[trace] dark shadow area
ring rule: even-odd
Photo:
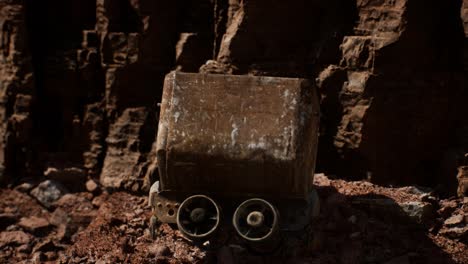
[[[358,263],[441,263],[447,264],[457,263],[429,238],[429,226],[435,217],[424,223],[418,223],[409,217],[394,200],[386,196],[373,194],[365,195],[344,195],[340,193],[333,187],[317,187],[321,201],[321,212],[319,216],[312,224],[309,238],[290,246],[289,250],[280,254],[260,255],[252,252],[239,255],[233,254],[234,263]],[[209,257],[209,263],[215,263],[222,260],[219,255]]]
[[[465,93],[466,79],[462,64],[463,52],[462,47],[464,38],[463,25],[460,17],[461,1],[439,3],[418,1],[408,2],[407,12],[407,28],[397,42],[382,49],[376,54],[375,65],[375,76],[369,79],[363,98],[372,99],[372,103],[363,120],[362,139],[360,153],[367,158],[368,170],[372,172],[374,182],[385,184],[416,184],[439,188],[444,193],[453,193],[456,185],[456,172],[457,160],[463,157],[464,152],[460,147],[460,138],[456,136],[461,127],[461,121],[465,115],[464,104],[461,99]]]
[[[318,187],[319,196],[322,200],[320,217],[316,223],[313,233],[323,240],[316,255],[324,255],[334,256],[336,263],[382,263],[399,258],[403,261],[406,257],[411,263],[455,263],[450,256],[446,253],[428,237],[429,233],[429,227],[433,225],[436,217],[432,214],[427,218],[423,218],[421,224],[409,217],[395,201],[387,196],[375,194],[363,195],[344,195],[340,193],[333,187]]]
[[[323,121],[321,125],[322,133],[319,150],[319,169],[349,179],[362,179],[368,177],[374,182],[382,184],[395,184],[402,185],[415,184],[433,187],[443,194],[453,194],[456,187],[456,169],[467,148],[465,141],[461,135],[467,126],[465,121],[466,109],[462,98],[466,98],[466,73],[463,68],[463,46],[464,38],[463,25],[460,17],[461,1],[444,2],[410,1],[405,11],[406,27],[396,42],[375,51],[375,63],[363,91],[347,99],[345,94],[340,95],[344,83],[354,81],[347,78],[346,73],[361,70],[352,68],[337,69],[343,73],[334,73],[321,85],[323,97],[322,104]],[[343,104],[347,104],[345,111],[358,111],[358,100],[369,100],[369,108],[361,112],[366,114],[355,121],[345,120],[350,127],[341,128],[344,132],[340,136],[345,137],[343,141],[358,142],[353,147],[334,145],[334,139],[343,114]],[[355,135],[360,136],[358,140],[353,139]],[[341,153],[336,153],[336,149],[340,149]],[[362,129],[360,124],[362,117]]]
[[[222,1],[215,2],[206,0],[201,1],[197,0],[186,1],[184,0],[178,3],[176,30],[179,35],[179,39],[177,45],[175,45],[176,57],[176,62],[177,70],[185,72],[198,72],[199,68],[208,60],[212,59],[215,45],[215,5]],[[219,25],[218,26],[217,30],[220,30]]]
[[[32,106],[29,112],[32,121],[30,139],[31,143],[28,147],[29,155],[22,160],[15,160],[14,170],[13,174],[17,181],[31,181],[31,178],[40,179],[44,176],[47,167],[54,167],[60,170],[71,167],[78,168],[82,167],[83,161],[83,152],[87,145],[86,131],[83,127],[86,105],[100,101],[104,93],[105,83],[99,56],[96,51],[98,46],[96,34],[92,32],[96,24],[96,1],[91,0],[79,1],[63,1],[49,0],[40,2],[29,0],[24,2],[25,10],[26,33],[24,37],[27,41],[27,48],[31,54],[34,80],[32,96]],[[85,177],[83,171],[76,173],[69,173],[65,180],[59,172],[57,180],[64,181],[73,192],[83,190]],[[16,172],[26,166],[31,168],[26,175],[29,179],[20,179],[24,175]],[[87,30],[87,47],[83,43],[83,30]],[[78,51],[83,48],[90,48],[83,52],[78,59]],[[51,176],[46,178],[56,179]]]
[[[29,46],[31,50],[35,84],[35,103],[32,109],[37,151],[60,152],[66,150],[68,137],[73,129],[72,125],[73,116],[82,114],[80,93],[84,92],[78,87],[78,74],[76,70],[76,50],[81,47],[83,29],[93,29],[96,22],[95,1],[62,1],[50,0],[42,2],[27,0],[25,4],[26,8],[26,20],[28,31]]]
[[[237,66],[236,74],[247,74],[286,77],[302,77],[315,78],[318,72],[328,65],[333,64],[338,64],[341,57],[339,46],[342,42],[343,36],[348,35],[352,30],[357,17],[356,2],[336,0],[330,1],[311,1],[297,0],[286,2],[271,3],[271,1],[244,1],[240,12],[234,17],[229,34],[225,35],[229,40],[229,44],[221,44],[230,46],[220,50],[230,50],[225,54],[219,54],[219,59]]]
[[[108,4],[107,16],[109,17],[109,23],[108,32],[122,32],[126,33],[137,32],[142,32],[143,26],[141,20],[133,7],[131,6],[130,1],[126,0],[115,0],[111,2],[117,2],[112,4]]]
[[[319,1],[317,8],[306,11],[317,17],[318,28],[316,33],[310,31],[314,28],[307,28],[305,34],[312,35],[312,41],[307,55],[306,70],[306,74],[308,78],[316,78],[318,74],[330,65],[339,65],[342,57],[341,45],[345,36],[353,35],[354,28],[359,19],[359,11],[355,1],[337,0],[330,1]],[[329,91],[322,91],[326,93]]]

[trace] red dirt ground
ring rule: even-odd
[[[283,244],[281,250],[274,255],[260,255],[250,251],[242,245],[213,242],[210,248],[194,246],[172,227],[164,224],[159,228],[159,237],[154,241],[149,238],[148,221],[151,213],[146,196],[133,195],[125,192],[103,193],[97,196],[86,192],[65,195],[56,202],[53,208],[46,209],[26,193],[13,189],[2,189],[0,195],[0,263],[200,263],[394,263],[468,263],[467,227],[468,221],[468,198],[440,200],[429,193],[425,193],[413,187],[395,188],[380,187],[367,182],[348,182],[341,180],[331,180],[319,174],[315,181],[321,201],[321,214],[312,224],[308,239],[298,239],[295,244]],[[421,219],[410,218],[400,205],[412,201],[430,205],[433,210]],[[460,220],[454,224],[446,220],[450,218]]]

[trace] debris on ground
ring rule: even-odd
[[[151,240],[148,225],[151,214],[146,195],[140,196],[124,192],[102,193],[97,184],[87,183],[88,192],[68,193],[50,181],[40,184],[28,194],[32,187],[23,184],[15,189],[2,189],[0,193],[0,263],[29,262],[48,263],[385,263],[389,264],[404,263],[468,263],[468,198],[439,199],[431,190],[413,186],[398,188],[383,187],[364,181],[354,181],[334,180],[320,173],[314,178],[321,201],[321,214],[313,222],[307,234],[291,243],[283,243],[278,253],[263,255],[232,239],[223,239],[197,246],[187,241],[175,227],[163,223],[159,228],[157,239]]]

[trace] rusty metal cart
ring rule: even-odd
[[[154,236],[156,222],[174,223],[185,236],[194,241],[206,241],[224,225],[232,226],[241,238],[253,244],[273,240],[279,233],[303,229],[318,212],[318,198],[312,184],[317,150],[319,119],[319,102],[317,92],[312,82],[305,79],[269,77],[200,74],[172,72],[165,79],[156,146],[159,177],[150,190],[150,204],[154,210],[150,228]]]

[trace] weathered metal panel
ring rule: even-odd
[[[163,191],[172,191],[214,193],[229,195],[255,195],[293,197],[303,197],[310,191],[315,161],[317,144],[319,109],[316,91],[309,81],[302,79],[246,76],[193,74],[173,72],[167,75],[165,81],[157,143],[161,187]]]

